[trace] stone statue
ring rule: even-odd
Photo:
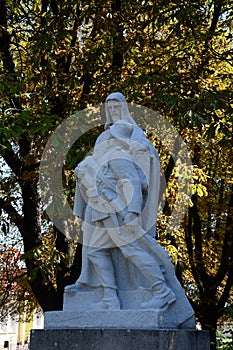
[[[109,95],[106,100],[106,120],[105,131],[98,137],[92,155],[85,158],[75,169],[76,183],[74,214],[82,219],[83,245],[82,273],[76,283],[65,288],[65,293],[75,293],[101,290],[101,299],[97,302],[90,301],[88,307],[94,310],[118,310],[125,309],[124,304],[120,297],[121,293],[129,294],[135,290],[140,291],[141,295],[146,291],[150,292],[150,299],[135,301],[132,308],[144,310],[152,309],[165,311],[170,308],[174,309],[176,314],[180,313],[180,319],[177,323],[181,324],[193,316],[193,311],[176,277],[174,268],[167,253],[154,238],[158,201],[160,170],[160,164],[157,152],[151,142],[147,139],[143,130],[139,128],[130,114],[124,96],[117,91]]]

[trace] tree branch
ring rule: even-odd
[[[15,73],[15,66],[12,53],[11,50],[11,36],[8,30],[7,23],[7,13],[6,2],[5,0],[1,0],[0,3],[0,27],[1,31],[0,40],[0,53],[2,57],[3,65],[6,75]],[[17,99],[15,97],[9,96],[10,102],[12,108],[16,108],[22,110],[21,105]],[[14,77],[14,80],[16,80],[16,77]]]
[[[0,26],[1,30],[0,43],[0,51],[2,55],[4,69],[9,73],[13,73],[15,68],[13,57],[11,52],[10,39],[10,34],[7,29],[7,13],[6,2],[5,0],[1,0],[0,3]]]
[[[112,3],[113,18],[114,22],[112,37],[113,42],[112,59],[112,69],[115,74],[115,79],[117,78],[119,81],[121,77],[121,69],[123,65],[124,57],[123,58],[124,50],[124,40],[123,31],[124,29],[121,23],[122,9],[122,1],[120,0],[113,0]]]
[[[204,44],[204,47],[201,55],[202,59],[198,68],[198,71],[200,75],[204,68],[205,67],[207,67],[209,61],[209,57],[208,53],[209,49],[209,44],[211,41],[215,33],[219,19],[220,15],[221,17],[222,1],[215,0],[214,3],[214,10],[212,19],[208,32],[207,32]]]
[[[231,265],[229,269],[227,281],[221,296],[218,302],[218,307],[219,309],[223,309],[228,299],[232,288],[233,282],[233,264],[231,261]]]
[[[232,259],[233,255],[233,234],[232,230],[233,222],[233,185],[232,187],[232,193],[229,201],[228,208],[228,214],[226,222],[226,227],[223,245],[223,247],[220,266],[214,280],[215,286],[219,285],[224,278],[229,268],[229,259]]]
[[[23,218],[11,204],[3,199],[4,198],[0,198],[0,208],[1,208],[5,211],[6,215],[7,213],[19,229],[22,228],[22,224]]]
[[[188,222],[185,231],[185,238],[188,251],[190,264],[193,276],[198,286],[200,292],[201,298],[203,294],[203,286],[200,280],[200,276],[199,275],[198,270],[196,267],[196,262],[194,256],[194,247],[192,239],[193,225],[193,216],[191,210],[191,208],[189,208]]]
[[[207,274],[203,260],[202,240],[201,223],[200,217],[197,206],[197,200],[195,194],[192,199],[193,206],[189,208],[189,239],[186,244],[189,245],[189,252],[192,246],[194,249],[192,265],[192,271],[195,279],[199,286],[200,291],[206,290],[210,290],[209,289],[211,285],[210,280],[210,276]],[[195,243],[195,248],[193,245],[191,239],[191,232],[193,232]]]
[[[7,141],[7,148],[6,148],[2,151],[1,155],[7,164],[11,169],[14,173],[15,175],[19,177],[21,174],[22,164],[20,160],[14,152],[11,145],[9,141]]]

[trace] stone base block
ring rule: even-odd
[[[161,328],[170,329],[195,329],[195,322],[194,315],[190,314],[190,310],[187,310],[185,306],[181,305],[178,312],[175,303],[168,308],[158,310],[144,309],[140,308],[141,304],[150,300],[153,295],[151,291],[143,288],[139,289],[126,291],[118,291],[118,298],[119,296],[121,310],[107,311],[93,309],[92,306],[103,298],[103,291],[98,289],[87,291],[79,291],[72,293],[64,292],[63,312],[50,312],[45,314],[45,328],[81,328],[85,327],[92,328],[112,328],[155,329]]]
[[[120,329],[47,329],[45,330],[32,330],[31,333],[30,350],[94,350],[127,350],[131,349],[138,350],[191,350],[210,350],[209,339],[209,333],[205,331],[187,330],[152,330]]]
[[[176,320],[172,319],[162,312],[150,310],[113,310],[115,311],[110,311],[68,312],[62,311],[46,312],[44,318],[44,329],[59,329],[78,328],[83,329],[89,328],[112,329],[116,328],[121,329],[163,329],[161,328],[170,329],[178,329]],[[195,328],[194,326],[189,328]]]

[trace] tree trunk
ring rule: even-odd
[[[208,313],[208,311],[204,312],[206,313],[202,316],[201,321],[201,325],[203,330],[208,330],[210,333],[210,348],[211,350],[215,350],[217,349],[216,345],[216,339],[217,323],[217,319],[216,315],[213,315],[213,311],[212,313],[210,309]]]
[[[32,251],[35,248],[39,248],[42,244],[40,236],[41,232],[41,215],[39,207],[39,201],[36,182],[26,181],[21,183],[21,187],[23,200],[23,222],[20,231],[22,235],[24,244],[25,261],[29,278],[29,282],[33,292],[38,302],[44,311],[53,310],[62,310],[62,294],[57,292],[51,282],[45,278],[40,268],[39,269]]]

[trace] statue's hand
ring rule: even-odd
[[[137,154],[139,152],[148,152],[148,148],[145,145],[137,143],[135,143],[131,146],[130,147],[130,153],[135,154]]]
[[[137,225],[138,223],[138,216],[139,216],[138,214],[133,212],[129,212],[129,214],[128,212],[124,218],[124,223],[127,224],[134,224],[134,220]]]
[[[126,231],[127,232],[134,235],[138,233],[139,227],[139,215],[136,213],[130,212],[125,216],[124,221],[125,226],[124,227]]]

